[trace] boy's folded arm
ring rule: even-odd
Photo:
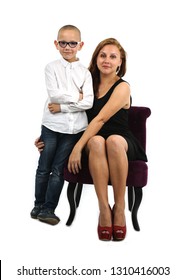
[[[61,112],[73,112],[84,111],[89,109],[92,108],[93,104],[94,96],[93,90],[92,79],[91,75],[88,71],[84,83],[81,88],[82,93],[83,93],[83,99],[76,102],[72,102],[69,104],[61,104]]]

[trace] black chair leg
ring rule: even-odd
[[[72,223],[74,219],[76,212],[76,208],[75,193],[77,185],[77,183],[70,183],[68,184],[67,193],[67,197],[69,202],[70,208],[70,213],[68,219],[66,223],[67,226],[70,226]]]
[[[138,224],[137,214],[139,207],[141,203],[142,197],[142,187],[134,187],[134,193],[135,197],[134,202],[132,209],[132,220],[133,226],[136,231],[140,231],[139,222]]]
[[[128,187],[128,207],[129,211],[132,211],[133,204],[134,200],[134,192],[133,187],[129,186]]]
[[[79,205],[80,200],[82,191],[83,185],[82,183],[78,183],[77,189],[76,192],[76,199],[75,197],[76,203],[76,207],[80,206]]]

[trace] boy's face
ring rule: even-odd
[[[73,62],[77,60],[76,53],[77,55],[77,51],[81,50],[82,47],[84,43],[80,41],[79,33],[77,31],[73,30],[65,30],[61,31],[58,37],[58,41],[55,40],[54,43],[56,47],[59,51],[63,58],[69,62]],[[66,44],[64,43],[69,43],[72,42],[72,44]],[[77,44],[77,45],[75,44],[76,42]],[[61,42],[63,43],[60,43]]]

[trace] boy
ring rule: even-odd
[[[64,165],[73,147],[86,128],[88,123],[85,110],[91,108],[93,104],[93,95],[92,78],[90,72],[80,62],[76,56],[77,52],[81,50],[84,44],[81,40],[81,34],[79,29],[72,25],[64,25],[58,32],[57,40],[53,41],[62,58],[47,64],[45,70],[45,77],[48,96],[44,109],[40,139],[46,144],[40,155],[35,181],[35,205],[31,212],[31,217],[52,225],[56,225],[61,220],[54,213],[57,206],[64,182],[63,175]]]

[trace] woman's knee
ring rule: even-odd
[[[89,140],[87,144],[87,149],[89,153],[90,151],[95,153],[99,153],[99,154],[104,151],[105,151],[105,139],[103,137],[99,136],[95,136],[93,137]]]
[[[126,141],[122,136],[118,135],[111,135],[111,136],[107,138],[106,143],[107,152],[110,152],[114,154],[114,155],[119,154],[123,152],[126,152],[128,148],[127,142]]]

